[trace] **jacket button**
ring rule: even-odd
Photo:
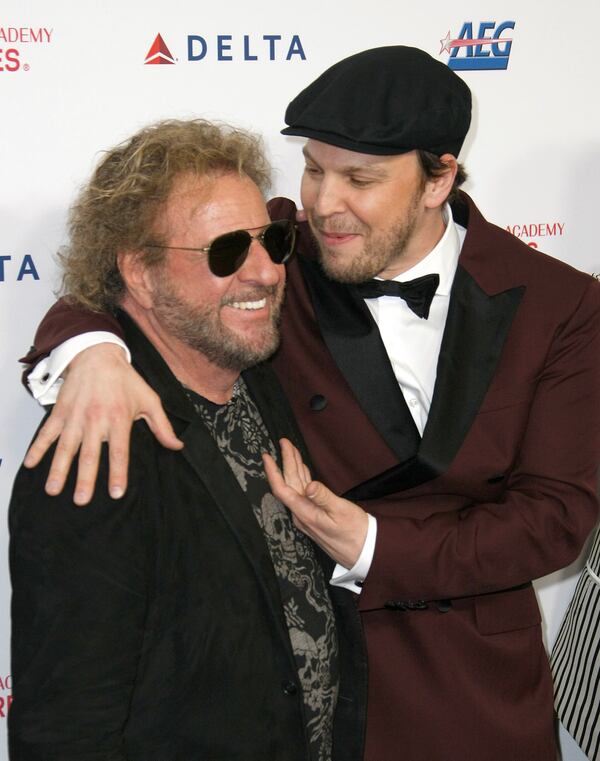
[[[427,609],[428,607],[427,603],[423,600],[419,600],[415,601],[407,602],[408,609],[412,611],[423,610]]]
[[[324,396],[320,394],[316,394],[311,398],[309,403],[310,407],[313,411],[320,411],[324,409],[327,405],[327,400]]]
[[[297,686],[293,681],[289,681],[283,684],[283,691],[285,695],[291,696],[296,695],[298,690]]]
[[[400,611],[407,611],[407,603],[403,601],[388,601],[384,603],[384,608],[389,610]]]

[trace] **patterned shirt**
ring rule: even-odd
[[[333,716],[338,692],[338,656],[334,616],[323,573],[310,540],[294,526],[288,511],[271,493],[263,468],[261,453],[267,452],[277,459],[277,453],[258,410],[241,377],[236,383],[232,399],[224,405],[215,404],[186,388],[187,393],[195,409],[210,432],[250,502],[255,517],[263,531],[278,582],[285,619],[303,693],[305,716],[312,761],[330,761],[331,756]]]

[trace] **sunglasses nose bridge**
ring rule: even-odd
[[[254,235],[248,232],[249,240],[246,255],[247,257],[252,247],[253,242],[257,242],[268,256],[274,264],[275,262],[274,253],[266,242],[269,231],[272,225],[268,225],[262,230]]]
[[[265,235],[265,230],[253,235],[249,233],[248,245],[245,252],[244,259],[245,260],[252,256],[253,250],[253,246],[255,243],[259,245],[262,256],[269,260],[269,264],[273,264],[274,261],[272,253],[266,244]]]
[[[267,227],[255,234],[248,233],[250,239],[249,242],[249,247],[251,247],[253,241],[257,241],[266,251],[265,238],[268,228]]]
[[[249,245],[243,258],[243,261],[236,271],[238,278],[242,281],[263,286],[272,286],[277,284],[281,278],[280,268],[275,262],[272,255],[265,246],[261,235],[252,235],[249,241]]]

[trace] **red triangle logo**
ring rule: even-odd
[[[148,52],[145,59],[144,64],[175,64],[175,60],[160,33],[157,35]]]

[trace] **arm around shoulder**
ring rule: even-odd
[[[123,340],[123,333],[120,325],[114,315],[104,312],[94,312],[69,301],[63,297],[53,305],[43,318],[36,332],[34,343],[28,352],[20,361],[28,365],[31,370],[39,360],[48,355],[51,351],[71,338],[84,333],[95,331],[111,332]]]

